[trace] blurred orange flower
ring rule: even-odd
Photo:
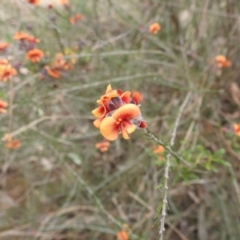
[[[45,70],[47,71],[48,75],[54,78],[60,78],[60,74],[58,70],[50,67],[51,66],[45,66]]]
[[[70,64],[63,58],[65,57],[64,54],[60,53],[57,53],[55,57],[55,59],[52,65],[54,69],[55,68],[59,70],[61,69],[65,70],[68,70],[72,68],[71,64]]]
[[[219,55],[215,57],[215,60],[217,64],[217,67],[222,68],[226,67],[224,68],[230,67],[232,63],[223,55]]]
[[[159,145],[158,146],[153,148],[153,152],[156,154],[163,153],[165,150],[163,146]]]
[[[27,52],[25,56],[26,58],[26,59],[30,60],[32,62],[39,62],[44,55],[43,51],[40,50],[35,48],[36,49],[33,49]]]
[[[15,149],[20,147],[21,145],[21,144],[20,140],[16,139],[12,139],[12,138],[11,134],[8,133],[4,135],[3,140],[6,141],[5,146],[6,148]]]
[[[16,75],[17,75],[17,73],[16,69],[12,67],[12,65],[7,61],[9,60],[4,59],[0,59],[0,81],[6,82],[7,80]]]
[[[133,104],[127,104],[117,109],[112,115],[112,116],[104,118],[101,123],[100,127],[100,131],[103,136],[108,140],[112,141],[117,139],[120,132],[122,135],[125,139],[129,139],[129,134],[133,133],[135,131],[136,127],[134,123],[132,122],[137,121],[137,119],[141,117],[141,115],[139,107]]]
[[[40,40],[31,35],[28,34],[24,32],[21,31],[17,33],[13,36],[13,39],[21,41],[26,41],[32,43],[36,43],[40,42]]]
[[[6,148],[15,149],[19,148],[21,145],[21,144],[20,140],[16,139],[12,139],[14,140],[10,140],[5,143],[5,146]]]
[[[63,5],[65,5],[69,4],[69,1],[67,0],[59,0],[59,3]]]
[[[161,27],[158,23],[154,23],[150,25],[149,28],[149,32],[153,34],[156,34],[160,31]]]
[[[117,240],[128,240],[128,238],[129,240],[128,235],[125,231],[122,230],[118,232],[117,235]]]
[[[234,124],[233,127],[234,131],[237,136],[240,136],[240,123],[236,124]]]
[[[17,33],[13,36],[14,41],[15,40],[23,40],[27,39],[29,35],[24,32],[21,31]]]
[[[96,142],[95,147],[101,151],[102,152],[106,152],[108,149],[110,145],[110,142],[108,141],[103,141],[98,143],[97,144]]]
[[[72,17],[71,16],[69,20],[71,24],[74,24],[82,19],[82,15],[80,14],[76,14],[76,15]]]
[[[5,113],[7,110],[6,109],[8,105],[8,103],[2,100],[0,100],[0,113]]]
[[[68,70],[73,68],[72,62],[74,64],[72,60],[70,60],[71,62],[70,64],[69,61],[65,60],[65,55],[61,53],[57,53],[53,62],[53,63],[50,64],[50,66],[45,66],[45,70],[47,71],[48,75],[54,78],[60,78],[60,72],[63,70]]]
[[[34,4],[35,5],[39,4],[40,0],[27,0],[30,4]]]
[[[9,44],[10,43],[2,42],[0,44],[0,51],[2,51],[6,49],[7,47],[8,49]]]
[[[164,160],[164,155],[163,154],[165,150],[165,148],[163,146],[159,145],[155,147],[154,146],[153,151],[158,158],[160,160]]]

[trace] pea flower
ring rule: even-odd
[[[122,230],[118,232],[117,235],[117,240],[129,240],[127,232],[123,230]]]
[[[0,59],[0,81],[6,82],[8,80],[17,75],[17,73],[16,69],[12,67],[12,66],[8,61],[7,59]]]
[[[40,1],[41,0],[28,0],[28,3],[35,5],[38,5]]]
[[[44,68],[44,69],[48,75],[54,78],[60,78],[61,74],[61,72],[72,69],[75,62],[73,60],[75,59],[70,59],[70,61],[65,60],[65,55],[61,53],[57,53],[54,60],[50,65],[46,65]]]
[[[7,110],[6,109],[8,105],[8,103],[2,100],[0,100],[0,113],[5,113]]]
[[[9,43],[5,42],[0,42],[0,52],[5,50],[9,47]]]
[[[150,25],[149,28],[149,32],[153,34],[156,34],[160,31],[161,27],[158,23],[154,23]]]
[[[233,127],[234,133],[238,136],[240,136],[240,123],[236,124],[234,124]]]
[[[27,52],[25,57],[27,58],[25,59],[31,60],[29,61],[36,63],[34,62],[39,62],[44,55],[43,51],[40,50],[35,48],[36,49],[33,49]]]
[[[108,140],[112,141],[117,139],[120,133],[121,133],[124,139],[129,139],[129,134],[133,133],[136,128],[144,128],[147,126],[141,115],[139,106],[139,102],[142,97],[140,93],[135,92],[131,98],[131,92],[129,91],[124,92],[120,89],[114,90],[112,89],[110,83],[107,87],[106,92],[97,102],[100,106],[92,111],[93,115],[97,118],[93,123],[96,128],[100,128],[101,134]]]
[[[223,55],[219,55],[215,57],[215,60],[218,68],[226,68],[231,66],[232,65],[231,61],[230,61]]]
[[[13,39],[18,41],[25,42],[25,41],[29,43],[36,43],[40,42],[40,40],[31,35],[28,34],[22,31],[21,31],[17,33],[13,36]]]
[[[99,142],[95,144],[95,148],[98,149],[100,150],[98,151],[104,152],[108,151],[109,145],[110,147],[110,142],[105,140],[106,141]]]
[[[21,145],[21,141],[17,139],[12,139],[12,138],[11,134],[7,134],[9,133],[5,134],[3,138],[5,142],[5,147],[11,149],[16,149],[20,147]]]

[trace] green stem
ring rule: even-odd
[[[156,142],[158,144],[164,147],[165,149],[166,150],[173,156],[178,160],[182,162],[189,167],[192,167],[192,165],[188,162],[181,156],[176,152],[173,150],[171,146],[165,143],[160,139],[155,136],[151,131],[150,133],[150,130],[146,128],[145,131],[144,129],[146,135],[152,140]]]

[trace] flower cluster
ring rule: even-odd
[[[17,70],[11,65],[7,59],[0,59],[0,81],[6,82],[8,80],[13,77],[17,75]]]
[[[223,55],[219,55],[215,57],[215,61],[218,68],[226,68],[231,66],[232,65],[231,61],[230,61]]]
[[[25,59],[30,60],[30,61],[36,63],[34,62],[38,62],[43,58],[44,54],[43,51],[35,47],[36,44],[40,42],[41,41],[33,36],[21,31],[22,32],[19,32],[13,36],[13,39],[19,42],[19,46],[21,50],[22,49],[26,51]]]
[[[73,68],[73,64],[75,64],[75,59],[71,59],[67,61],[65,58],[67,57],[65,55],[61,53],[57,53],[54,60],[50,65],[46,65],[44,68],[47,74],[52,77],[55,78],[60,78],[61,72],[64,71],[69,70]]]
[[[78,13],[77,15],[76,13],[76,15],[69,18],[69,20],[71,24],[75,24],[82,19],[82,15]]]
[[[106,93],[100,97],[100,99],[96,101],[100,106],[93,110],[92,113],[97,119],[93,122],[95,127],[100,129],[101,134],[108,140],[112,141],[117,139],[120,132],[125,139],[129,139],[129,134],[135,131],[136,128],[146,128],[147,124],[142,118],[139,106],[139,102],[141,99],[141,94],[137,92],[133,93],[132,98],[130,91],[123,92],[123,91],[119,89],[115,90],[112,89],[110,83],[106,89]]]

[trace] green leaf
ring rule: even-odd
[[[74,153],[70,152],[72,153],[68,153],[67,156],[71,161],[72,159],[72,162],[79,166],[83,163],[82,162],[81,158],[78,154]]]

